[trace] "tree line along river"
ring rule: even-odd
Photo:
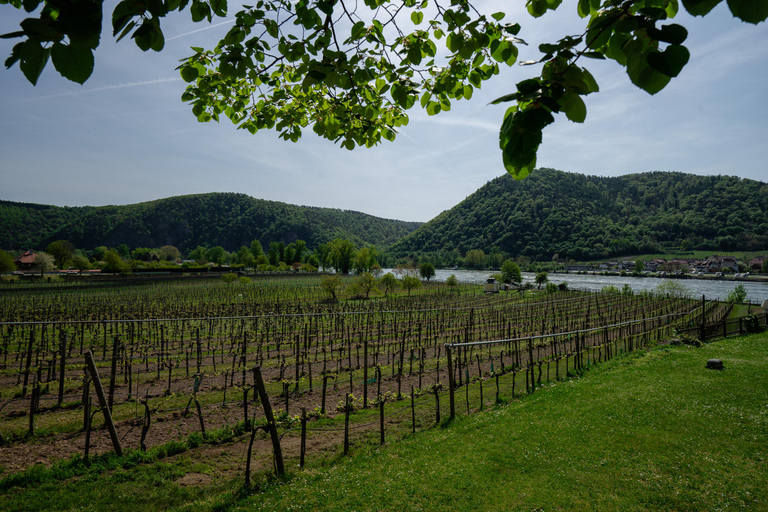
[[[653,291],[668,279],[653,277],[639,277],[595,274],[557,273],[549,273],[548,278],[550,282],[557,284],[567,281],[569,289],[576,289],[592,291],[598,291],[607,286],[611,285],[621,289],[627,283],[635,292],[644,291]],[[674,280],[684,286],[693,297],[705,296],[709,299],[724,299],[739,283],[743,284],[747,294],[747,300],[759,305],[768,298],[768,282],[748,281],[738,281],[723,279],[675,278]],[[434,279],[438,281],[444,281],[451,275],[455,275],[460,282],[467,283],[481,284],[498,271],[483,270],[437,269]],[[523,282],[535,285],[535,273],[522,272]],[[393,269],[384,269],[385,273]]]

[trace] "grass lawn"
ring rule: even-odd
[[[310,463],[302,473],[293,468],[284,480],[258,474],[256,490],[241,493],[242,475],[216,479],[216,462],[190,459],[187,453],[153,463],[108,470],[64,480],[14,486],[0,484],[0,507],[4,510],[260,510],[416,511],[587,510],[768,510],[768,334],[759,334],[713,342],[703,347],[662,347],[626,354],[589,370],[582,376],[544,386],[535,393],[470,416],[459,415],[453,422],[396,439],[381,448],[371,444],[353,446],[350,458],[330,457]],[[176,480],[190,472],[213,475],[204,485],[180,487]],[[724,360],[725,371],[706,370],[704,363],[712,357]]]

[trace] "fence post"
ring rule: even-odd
[[[455,416],[455,404],[454,387],[455,383],[454,381],[453,370],[452,351],[450,346],[446,344],[446,350],[448,369],[448,374],[449,380],[448,384],[449,388],[450,415],[450,419],[453,419]]]
[[[306,426],[307,420],[306,411],[306,407],[302,407],[301,418],[301,434],[300,457],[300,468],[303,469],[305,461],[306,445]]]
[[[104,395],[104,391],[95,365],[91,351],[90,350],[85,353],[85,358],[88,369],[91,375],[91,379],[94,385],[98,400],[104,416],[115,452],[120,458],[123,455],[119,439],[112,419],[111,412]]]
[[[345,403],[345,414],[344,437],[344,446],[343,448],[345,456],[348,455],[349,449],[349,428],[350,404],[350,396],[352,396],[347,393]],[[381,408],[383,411],[383,404]]]
[[[57,404],[60,408],[62,406],[64,393],[65,376],[66,354],[67,336],[60,331],[60,362],[59,380],[58,399]]]
[[[367,337],[363,340],[364,352],[363,377],[363,408],[367,408],[368,402],[368,341]]]
[[[384,400],[380,399],[379,403],[380,429],[380,443],[382,446],[385,442],[384,416]]]
[[[254,366],[254,376],[260,400],[264,409],[267,425],[273,445],[276,468],[278,475],[283,475],[285,471],[283,461],[281,446],[270,402],[266,390],[260,368],[259,366]]]

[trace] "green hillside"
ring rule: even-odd
[[[421,223],[383,219],[362,213],[335,209],[298,206],[252,198],[244,194],[226,193],[211,193],[173,197],[133,205],[92,207],[61,207],[0,201],[0,248],[14,250],[45,247],[49,242],[60,239],[70,240],[77,248],[91,248],[104,245],[114,247],[124,243],[131,247],[159,247],[171,244],[183,251],[198,246],[222,246],[230,252],[258,238],[264,246],[274,241],[289,243],[303,239],[310,248],[338,237],[349,239],[359,246],[368,244],[383,245],[390,244],[417,228]]]
[[[725,176],[702,176],[671,172],[654,172],[607,178],[541,169],[519,182],[507,174],[492,180],[455,207],[442,213],[394,245],[390,253],[398,257],[423,253],[437,253],[455,250],[462,254],[471,249],[481,249],[487,253],[500,251],[513,256],[525,256],[537,260],[548,260],[556,255],[561,259],[585,260],[635,254],[663,252],[664,248],[678,248],[726,251],[748,251],[768,248],[768,184],[756,181]]]

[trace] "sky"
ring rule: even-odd
[[[115,44],[108,23],[115,0],[105,1],[105,27],[92,76],[83,86],[60,77],[50,62],[35,87],[28,83],[17,66],[0,70],[0,200],[66,206],[129,204],[173,196],[212,192],[236,192],[285,203],[359,211],[384,218],[425,222],[456,205],[489,181],[505,173],[498,144],[498,130],[507,106],[488,103],[515,90],[514,84],[539,73],[536,65],[506,68],[467,101],[455,102],[451,111],[431,117],[416,108],[409,111],[410,123],[401,129],[396,141],[349,151],[315,135],[308,127],[298,144],[279,140],[275,131],[261,131],[254,135],[238,129],[225,118],[219,123],[199,123],[180,98],[186,86],[175,69],[179,60],[192,54],[190,46],[214,47],[232,21],[193,24],[187,11],[162,19],[166,45],[162,52],[141,52],[129,38]],[[623,68],[611,61],[585,61],[602,90],[585,98],[588,111],[586,123],[574,124],[561,115],[545,131],[537,166],[590,175],[613,176],[658,170],[710,175],[731,175],[767,182],[768,135],[768,24],[750,25],[733,18],[724,2],[708,16],[696,19],[682,12],[675,19],[689,30],[690,63],[665,89],[653,97],[632,85]],[[536,21],[523,10],[522,0],[510,11],[508,2],[489,0],[475,4],[489,14],[506,8],[507,19],[523,25],[519,36],[530,44],[520,47],[519,60],[539,59],[538,44],[583,31],[572,0]],[[15,31],[26,13],[1,5],[0,34]],[[17,40],[0,38],[0,55],[4,61]],[[232,15],[241,4],[230,2]]]

